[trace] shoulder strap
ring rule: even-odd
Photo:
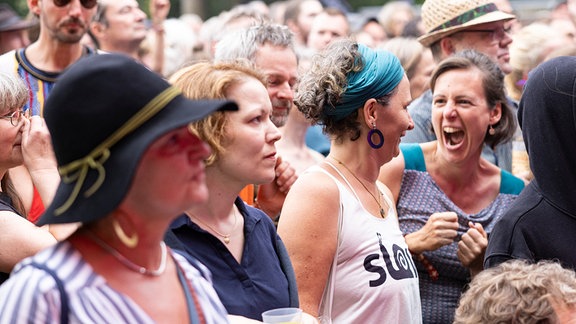
[[[344,181],[352,193],[355,197],[357,201],[361,203],[361,201],[359,197],[356,193],[354,189],[348,180],[339,169],[330,162],[327,160],[323,161],[334,170]],[[325,170],[325,173],[329,175],[338,184],[340,181],[333,176],[327,172]]]
[[[192,284],[186,277],[183,270],[179,264],[175,260],[176,264],[178,278],[185,295],[187,305],[189,312],[189,319],[190,323],[195,324],[205,323],[205,319],[203,313],[199,313],[197,309],[201,310],[201,306],[197,301],[195,297],[193,288]]]
[[[343,217],[343,209],[344,207],[340,201],[339,213],[338,217],[337,248],[330,270],[329,274],[323,294],[321,300],[319,308],[319,318],[320,324],[332,324],[332,306],[334,302],[335,279],[336,277],[338,257],[338,246],[340,245]]]
[[[421,146],[417,143],[411,143],[405,144],[400,144],[400,148],[404,157],[405,165],[405,170],[413,170],[425,172],[426,168],[424,157]]]
[[[56,284],[60,294],[61,298],[61,305],[60,324],[69,324],[69,305],[68,296],[64,288],[64,285],[62,281],[52,269],[48,268],[45,264],[41,264],[33,261],[30,265],[36,268],[41,269],[48,273],[54,280]]]

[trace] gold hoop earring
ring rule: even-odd
[[[116,219],[115,218],[112,222],[113,228],[115,233],[120,240],[123,244],[130,248],[135,248],[138,243],[139,239],[137,234],[136,232],[130,237],[126,234]]]

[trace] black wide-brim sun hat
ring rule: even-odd
[[[55,197],[39,220],[38,225],[61,223],[90,222],[104,217],[117,208],[126,196],[142,155],[155,140],[166,133],[203,118],[217,110],[237,110],[236,104],[230,101],[216,100],[193,101],[185,98],[173,87],[160,77],[129,57],[118,54],[102,54],[84,58],[75,63],[59,77],[44,106],[44,117],[50,132],[61,178]]]

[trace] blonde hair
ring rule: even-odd
[[[168,81],[181,90],[186,98],[195,100],[208,99],[228,99],[228,91],[232,86],[242,83],[251,78],[256,79],[266,86],[266,82],[264,76],[253,67],[248,61],[240,60],[232,62],[220,63],[200,62],[183,68],[174,73]],[[226,116],[227,112],[216,112],[203,119],[190,124],[189,129],[212,147],[212,154],[206,161],[207,166],[212,164],[224,153],[226,144]]]
[[[559,263],[548,261],[541,261],[535,264],[531,264],[523,260],[511,260],[501,264],[496,267],[487,269],[478,274],[469,285],[469,289],[462,295],[459,305],[456,311],[454,324],[477,323],[514,323],[519,324],[554,323],[558,320],[553,308],[553,302],[576,308],[576,272],[563,268]]]

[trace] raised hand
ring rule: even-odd
[[[151,0],[150,3],[149,9],[153,25],[162,24],[163,22],[167,17],[170,10],[170,4],[169,0]]]
[[[463,266],[469,268],[472,277],[483,269],[483,261],[485,252],[488,242],[487,234],[480,223],[469,222],[469,229],[462,237],[458,245],[457,256]]]
[[[458,223],[458,218],[455,212],[439,212],[431,215],[425,225],[418,231],[406,235],[406,241],[411,252],[415,254],[419,254],[425,251],[432,251],[440,248],[453,242],[457,235]]]
[[[33,116],[28,119],[24,118],[24,125],[22,129],[22,151],[25,165],[30,173],[37,171],[49,169],[52,171],[57,170],[57,162],[53,151],[50,134],[44,120],[39,116]]]
[[[257,207],[261,209],[273,219],[280,213],[287,193],[296,180],[297,176],[294,168],[292,168],[288,162],[283,161],[281,157],[278,157],[276,163],[275,170],[276,176],[273,182],[269,184],[258,185],[257,203],[258,201]]]

